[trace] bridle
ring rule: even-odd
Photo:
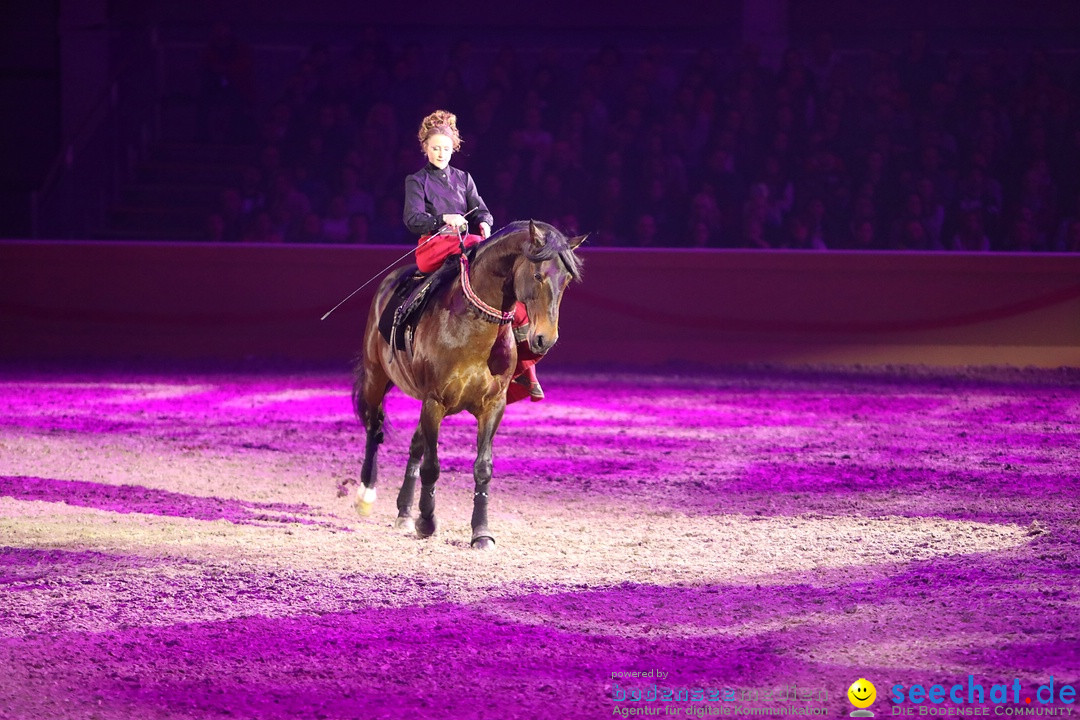
[[[485,320],[502,324],[510,323],[513,319],[514,311],[503,312],[485,303],[475,292],[472,287],[469,275],[469,263],[463,251],[459,256],[461,284],[463,293],[472,306],[477,309]]]

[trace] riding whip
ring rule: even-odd
[[[438,230],[430,235],[427,240],[413,248],[381,270],[343,299],[336,305],[323,315],[319,320],[324,320],[343,304],[354,296],[373,281],[388,271],[401,261],[421,247],[425,245],[449,227],[449,224],[443,224]],[[475,207],[461,215],[466,217],[479,208]]]

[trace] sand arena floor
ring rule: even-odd
[[[468,549],[475,422],[468,416],[448,418],[442,437],[438,535],[423,541],[393,528],[394,502],[419,404],[394,392],[387,405],[394,428],[382,449],[380,496],[373,516],[362,520],[337,485],[357,478],[363,431],[350,413],[346,372],[156,373],[7,371],[0,381],[0,718],[602,718],[626,708],[661,708],[632,696],[651,687],[735,693],[738,702],[668,703],[667,715],[690,716],[721,707],[799,707],[833,717],[851,712],[845,690],[859,677],[875,683],[877,717],[890,715],[890,687],[962,683],[1020,683],[1019,706],[1042,708],[1035,691],[1043,683],[1080,685],[1080,374],[1072,372],[742,372],[687,377],[546,374],[547,402],[510,406],[496,442],[491,519],[499,547],[489,555]],[[794,687],[813,698],[792,702],[774,691]]]

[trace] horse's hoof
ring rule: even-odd
[[[410,516],[398,516],[395,521],[395,528],[409,532],[414,532],[416,529],[416,521]]]
[[[437,528],[437,524],[434,516],[427,518],[421,517],[415,521],[415,530],[418,537],[423,538],[429,537],[435,533]]]
[[[477,535],[471,541],[471,547],[477,550],[494,550],[495,546],[495,541],[493,537],[489,535]]]
[[[370,516],[372,512],[377,493],[375,487],[362,488],[358,493],[356,504],[358,513],[363,517]]]

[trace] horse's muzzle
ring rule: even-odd
[[[537,355],[545,355],[554,345],[558,338],[558,334],[548,335],[540,333],[529,336],[528,342],[530,350]]]

